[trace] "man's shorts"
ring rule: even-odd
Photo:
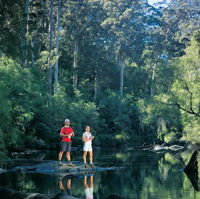
[[[92,145],[90,144],[84,144],[83,149],[83,151],[92,151]]]
[[[61,142],[60,149],[60,151],[62,151],[65,152],[63,151],[70,152],[71,150],[71,142]]]

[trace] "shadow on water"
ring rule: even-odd
[[[82,198],[107,199],[158,199],[171,198],[190,199],[194,199],[194,189],[198,195],[199,188],[198,183],[198,152],[194,153],[190,159],[191,153],[184,152],[179,155],[183,162],[187,162],[190,160],[187,166],[185,167],[184,172],[180,171],[183,167],[174,155],[168,152],[162,153],[157,153],[150,151],[140,151],[135,150],[127,152],[117,151],[100,151],[95,153],[95,163],[103,167],[114,166],[121,168],[117,170],[96,171],[95,173],[87,172],[77,175],[75,174],[62,177],[57,175],[36,173],[37,172],[26,172],[24,169],[13,172],[0,173],[0,199],[14,199],[18,198],[23,199],[27,198],[32,199],[57,199],[69,199]],[[29,160],[19,160],[11,164],[11,162],[2,162],[0,166],[4,169],[12,169],[12,167],[22,165],[33,164],[42,160]],[[79,161],[83,160],[80,152],[74,153],[73,158]],[[44,159],[43,162],[48,161]]]
[[[198,153],[197,149],[196,151],[194,151],[187,165],[184,169],[184,171],[190,180],[192,185],[196,191],[200,191],[200,188],[198,184],[199,177],[198,176],[198,161],[197,159]]]

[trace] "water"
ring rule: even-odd
[[[31,193],[54,194],[63,191],[61,190],[69,191],[69,187],[72,195],[79,198],[86,198],[85,191],[86,186],[93,186],[93,197],[97,199],[105,199],[111,195],[117,195],[125,198],[134,199],[171,199],[175,198],[184,199],[196,199],[200,198],[200,193],[195,191],[189,179],[183,171],[184,164],[186,164],[190,158],[191,153],[184,152],[179,155],[169,153],[157,153],[149,151],[143,151],[135,150],[126,152],[120,151],[113,151],[107,150],[105,151],[95,151],[94,154],[95,164],[99,166],[106,167],[115,166],[120,168],[114,171],[105,171],[97,172],[93,174],[89,173],[84,176],[84,175],[59,178],[58,176],[34,173],[12,172],[0,174],[0,186],[2,186],[20,191]],[[56,159],[57,155],[50,152],[49,153],[39,154],[33,158]],[[82,161],[82,157],[81,152],[72,152],[72,160]],[[8,167],[10,163],[2,162],[1,167]],[[34,157],[26,156],[26,159]]]

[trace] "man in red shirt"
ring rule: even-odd
[[[67,119],[65,121],[65,126],[61,128],[60,135],[62,139],[61,144],[60,151],[58,157],[58,163],[60,167],[63,164],[61,163],[62,157],[64,152],[66,151],[66,158],[68,162],[67,165],[70,166],[74,166],[76,165],[72,164],[70,156],[71,146],[71,141],[72,143],[71,137],[75,135],[74,134],[73,130],[70,126],[70,121],[71,120]]]

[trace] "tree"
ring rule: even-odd
[[[200,117],[200,94],[199,90],[200,86],[200,56],[199,58],[200,47],[199,38],[200,32],[197,32],[195,36],[193,38],[191,42],[191,46],[188,46],[185,51],[186,54],[178,59],[176,63],[176,65],[178,68],[177,75],[176,73],[177,80],[173,83],[172,88],[173,99],[175,104],[176,105],[184,112],[191,114],[195,116]]]
[[[58,0],[58,4],[57,19],[57,24],[56,39],[56,55],[57,59],[55,65],[55,77],[54,90],[54,94],[57,94],[58,90],[58,74],[59,70],[58,65],[59,47],[60,34],[59,33],[61,30],[60,23],[61,7],[61,0]]]

